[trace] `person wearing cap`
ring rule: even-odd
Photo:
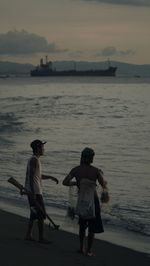
[[[89,256],[93,256],[92,247],[95,233],[100,233],[104,232],[100,211],[100,205],[98,196],[96,190],[96,181],[103,187],[101,188],[106,188],[106,182],[103,177],[103,172],[97,168],[91,165],[92,164],[95,153],[93,149],[87,147],[82,151],[81,155],[80,164],[72,169],[69,174],[65,177],[63,181],[63,185],[68,186],[72,186],[76,185],[79,188],[77,204],[77,213],[79,217],[79,236],[80,244],[79,253]],[[85,247],[85,242],[86,230],[88,227],[88,232],[87,247]],[[75,177],[75,181],[71,180]]]
[[[32,231],[35,219],[36,220],[38,220],[39,240],[39,242],[44,243],[48,242],[44,237],[44,221],[46,218],[46,213],[43,199],[42,186],[42,179],[50,179],[54,181],[58,184],[58,180],[50,175],[46,175],[42,174],[41,167],[40,156],[44,155],[44,144],[47,142],[44,142],[38,139],[35,140],[30,143],[30,147],[32,148],[33,154],[29,160],[28,160],[26,172],[25,187],[26,191],[28,191],[28,198],[30,209],[30,217],[27,231],[25,239],[33,241],[34,240],[32,236]]]

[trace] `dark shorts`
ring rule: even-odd
[[[30,219],[33,220],[37,220],[35,219],[42,220],[46,219],[45,210],[44,202],[43,199],[42,195],[38,194],[37,194],[35,199],[32,198],[34,197],[28,196],[28,198],[30,209]]]
[[[94,200],[95,204],[95,218],[91,219],[84,219],[80,217],[79,218],[79,222],[80,230],[86,230],[88,227],[88,231],[91,233],[100,233],[104,232],[104,230],[101,217],[101,212],[100,207],[99,200],[96,196]]]

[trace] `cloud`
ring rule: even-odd
[[[106,47],[99,52],[98,51],[97,55],[106,57],[107,56],[124,56],[136,54],[134,53],[136,52],[130,49],[124,50],[119,50],[116,48],[112,46],[107,46],[109,47]]]
[[[82,1],[86,1],[90,2],[93,1],[101,3],[110,4],[126,5],[139,6],[150,6],[150,0],[84,0]]]
[[[67,50],[68,49],[63,50],[59,49],[56,45],[55,43],[48,43],[48,42],[44,37],[37,35],[33,33],[30,33],[24,30],[20,31],[14,30],[15,31],[10,31],[6,33],[0,34],[0,54],[3,55],[9,55],[34,54],[43,52],[50,53],[55,53],[66,52]]]
[[[80,50],[68,51],[68,55],[72,57],[73,58],[87,58],[95,56],[104,57],[120,56],[124,56],[133,55],[136,53],[134,50],[130,49],[121,50],[116,48],[117,47],[112,46],[108,46],[98,51],[94,50]]]

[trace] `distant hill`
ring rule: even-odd
[[[133,76],[150,77],[150,64],[140,65],[124,63],[124,62],[111,61],[111,65],[113,66],[117,66],[117,70],[116,75],[119,76]],[[108,63],[107,61],[103,62],[97,62],[77,61],[57,61],[53,62],[53,68],[58,70],[71,69],[81,70],[94,69],[104,69],[108,67]],[[11,62],[5,62],[1,61],[0,64],[0,75],[9,74],[30,74],[30,72],[34,67],[36,67],[31,64],[22,64]]]
[[[0,61],[0,75],[9,74],[29,74],[31,69],[33,69],[34,66],[31,64],[21,64],[13,62],[5,61],[7,62]]]

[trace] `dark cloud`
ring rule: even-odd
[[[105,3],[105,4],[107,3],[112,4],[125,5],[140,6],[150,6],[150,0],[84,0],[82,1],[86,1],[90,2],[93,1],[101,3]]]
[[[107,56],[120,56],[120,55],[124,56],[136,54],[134,53],[136,52],[130,49],[124,50],[119,50],[116,48],[112,46],[108,46],[110,47],[106,47],[99,52],[98,53],[97,55],[106,57]]]
[[[91,57],[95,56],[104,57],[123,56],[134,55],[135,53],[135,51],[131,49],[126,49],[122,50],[115,48],[117,47],[111,46],[107,46],[109,47],[106,47],[98,51],[91,50],[85,51],[87,50],[82,51],[80,50],[72,51],[68,51],[68,55],[72,57],[73,58],[88,57],[88,59],[91,55]]]
[[[44,52],[49,53],[53,53],[64,52],[68,50],[62,50],[56,47],[55,43],[48,43],[48,42],[44,37],[31,33],[28,32],[24,30],[20,31],[15,31],[17,30],[13,31],[10,31],[6,33],[0,34],[0,54],[3,55],[10,55],[29,54],[34,54]]]

